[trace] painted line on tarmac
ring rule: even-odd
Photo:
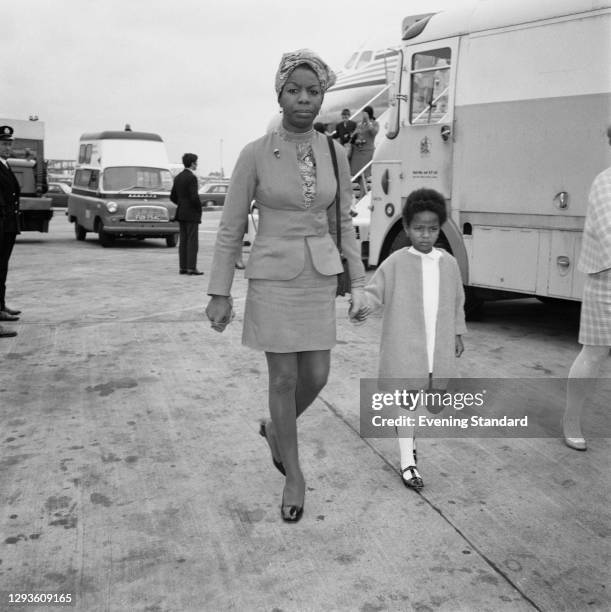
[[[156,318],[160,316],[169,315],[173,315],[177,313],[185,312],[190,311],[203,310],[206,306],[199,305],[190,307],[161,312],[152,313],[126,319],[115,319],[115,321],[123,323],[134,322],[150,319],[152,317]],[[244,302],[245,300],[245,296],[243,297],[233,299],[234,304]]]
[[[79,327],[111,323],[129,323],[133,322],[157,320],[158,317],[172,315],[179,313],[191,311],[204,310],[205,305],[198,305],[189,307],[161,312],[156,312],[123,319],[119,319],[116,314],[112,313],[106,314],[88,314],[76,319],[72,319],[54,322],[51,325],[48,320],[34,321],[21,321],[22,325],[26,324],[29,325],[52,326],[56,327],[64,325],[79,326]],[[245,302],[245,296],[243,297],[233,298],[233,303],[237,304]],[[181,322],[173,320],[172,322]]]

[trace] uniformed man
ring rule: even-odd
[[[19,232],[19,222],[18,218],[20,189],[18,181],[9,166],[7,160],[11,155],[14,128],[7,126],[0,126],[0,321],[13,321],[18,320],[20,311],[8,308],[5,303],[6,281],[9,260],[12,252],[16,237]],[[0,337],[10,337],[18,335],[16,331],[0,326]]]

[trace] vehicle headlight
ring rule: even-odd
[[[106,203],[106,205],[107,211],[110,213],[114,213],[117,211],[118,207],[117,203],[113,201],[110,201]]]

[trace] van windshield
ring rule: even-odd
[[[172,186],[172,179],[169,170],[147,167],[109,167],[104,170],[103,175],[103,189],[106,191],[126,191],[130,190],[149,191],[170,191]]]

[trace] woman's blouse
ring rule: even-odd
[[[299,171],[302,181],[302,189],[305,207],[308,208],[312,205],[316,191],[316,171],[315,160],[312,148],[311,142],[297,143],[297,155]]]
[[[410,246],[409,252],[420,257],[422,264],[422,289],[427,353],[429,372],[433,373],[437,318],[439,303],[439,260],[441,256],[441,251],[433,248],[430,253],[423,253]]]

